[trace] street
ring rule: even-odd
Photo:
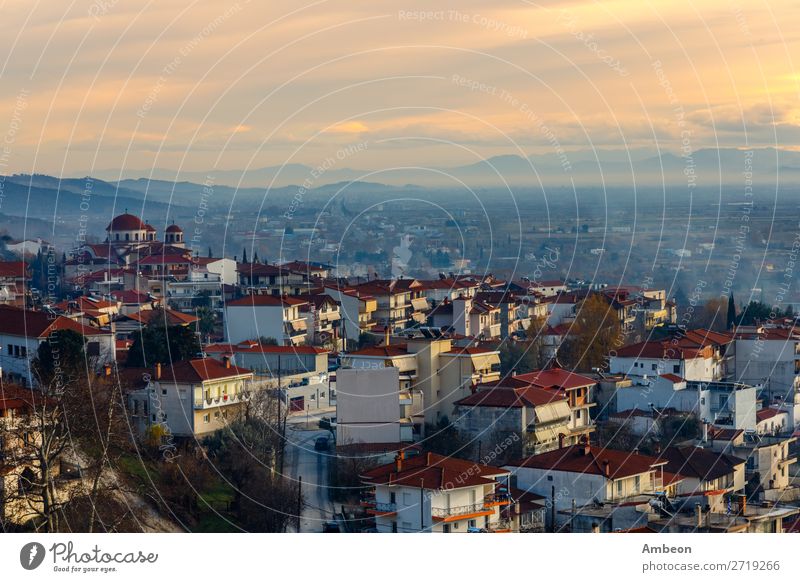
[[[328,466],[334,452],[332,438],[330,451],[315,451],[314,446],[316,439],[321,436],[331,436],[327,430],[304,430],[306,417],[304,414],[289,419],[286,435],[287,439],[285,473],[297,486],[298,477],[302,477],[302,487],[305,504],[301,517],[300,532],[321,532],[323,523],[333,519],[334,505],[328,500]],[[290,531],[296,531],[296,523],[290,527]]]

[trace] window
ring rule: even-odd
[[[450,524],[445,523],[444,525],[443,523],[443,527],[442,529],[443,533],[449,533],[451,532],[451,528]]]
[[[167,395],[167,391],[166,389],[162,389],[161,393],[162,393],[163,396]]]
[[[472,528],[477,527],[477,523],[475,519],[472,519],[468,521],[468,527]]]
[[[680,365],[678,364],[673,366],[673,372],[676,374],[680,373]]]
[[[396,521],[392,521],[391,529],[392,533],[397,533],[398,531],[397,523]]]
[[[641,479],[640,476],[636,475],[634,479],[634,491],[637,492],[640,490],[640,483]]]
[[[403,495],[403,503],[405,506],[409,506],[413,504],[412,495],[410,492],[404,492]]]
[[[99,342],[88,342],[87,347],[87,356],[100,356],[100,346]]]
[[[657,370],[657,364],[652,364],[651,367],[652,370],[655,371]]]
[[[210,414],[205,414],[203,417],[203,421],[206,425],[207,424],[210,422]]]
[[[396,503],[396,494],[395,492],[391,492],[390,495],[390,503]]]
[[[622,495],[622,482],[621,480],[616,482],[616,486],[617,492],[618,495]]]
[[[581,412],[583,412],[579,409],[577,410],[576,411],[576,419],[581,419]]]

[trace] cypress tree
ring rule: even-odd
[[[727,312],[727,328],[728,330],[732,329],[735,325],[736,321],[736,310],[734,297],[732,292],[731,292],[728,299]]]

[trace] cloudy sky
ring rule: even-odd
[[[180,171],[251,168],[289,163],[319,164],[339,154],[349,167],[378,169],[400,165],[459,165],[496,155],[570,152],[574,156],[593,155],[594,150],[680,153],[681,148],[773,146],[800,149],[800,40],[800,3],[795,0],[595,1],[342,1],[153,0],[149,2],[122,0],[0,0],[0,88],[2,103],[0,173],[35,172],[63,175],[122,169],[126,175],[145,174],[154,167]]]

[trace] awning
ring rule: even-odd
[[[411,300],[411,304],[413,308],[417,311],[426,311],[430,308],[426,297],[421,297],[417,298]]]

